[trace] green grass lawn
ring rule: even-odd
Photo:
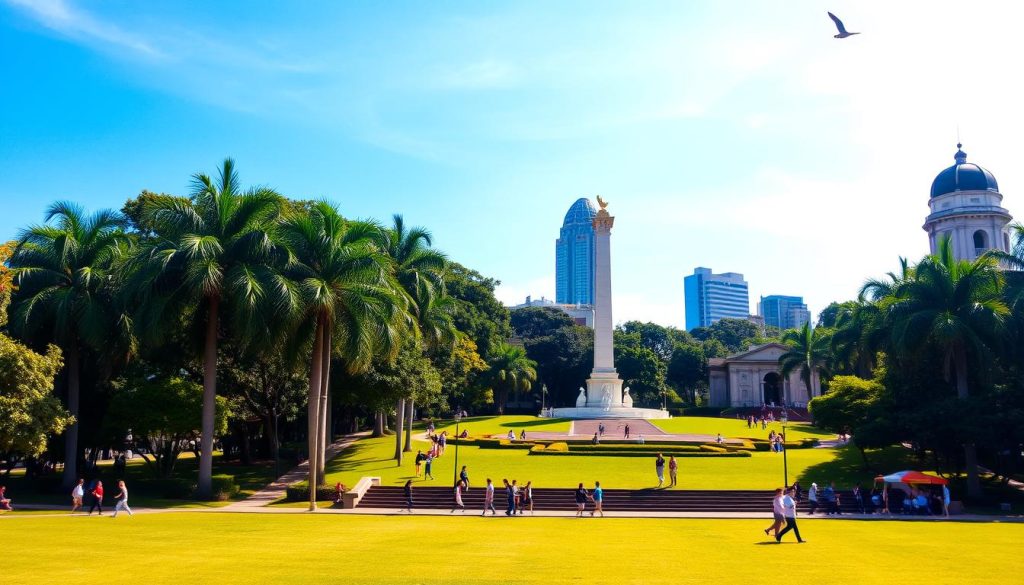
[[[766,429],[762,430],[759,425],[756,429],[748,429],[746,422],[740,419],[736,419],[709,417],[677,417],[669,419],[659,419],[650,421],[657,427],[668,433],[684,433],[715,435],[720,433],[727,438],[744,438],[767,439],[769,431],[782,432],[782,424],[778,422],[769,424]],[[816,428],[807,423],[789,423],[786,430],[788,441],[811,438],[826,439],[833,439],[835,435]]]
[[[1024,556],[1019,554],[1024,524],[1000,524],[819,520],[801,521],[801,532],[807,543],[776,545],[761,533],[768,520],[508,518],[240,514],[175,512],[122,518],[0,517],[3,534],[17,549],[4,562],[2,581],[6,584],[117,582],[178,585],[182,582],[228,584],[290,583],[427,584],[606,584],[753,583],[782,580],[788,583],[972,583],[1006,583],[1024,571]],[[81,554],[86,542],[95,553]]]
[[[606,488],[642,488],[656,485],[653,458],[602,456],[548,456],[530,455],[526,449],[485,449],[467,445],[459,448],[459,465],[467,465],[472,484],[481,486],[489,476],[497,483],[503,478],[533,481],[537,487],[572,487],[582,481],[589,484],[599,479]],[[780,453],[758,452],[747,458],[680,458],[679,489],[771,489],[783,483],[783,458]],[[362,476],[381,476],[383,485],[401,485],[414,474],[413,455],[407,453],[402,467],[397,467],[393,459],[394,437],[361,440],[327,465],[329,485],[339,481],[351,487]],[[799,478],[805,482],[835,480],[840,485],[851,485],[858,480],[870,484],[872,474],[862,470],[859,454],[849,447],[842,449],[791,449],[788,453],[789,479]],[[450,485],[455,463],[455,447],[449,444],[446,454],[433,463],[434,485]],[[427,450],[429,443],[415,440],[415,446]]]

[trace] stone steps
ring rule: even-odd
[[[604,507],[608,510],[631,511],[702,512],[759,512],[770,513],[773,492],[764,490],[682,490],[652,489],[630,490],[609,489],[604,491]],[[534,510],[575,510],[574,490],[567,488],[534,488]],[[402,508],[406,504],[402,487],[380,486],[371,488],[359,503],[359,508]],[[453,501],[453,488],[431,487],[413,487],[414,507],[424,509],[451,509]],[[475,486],[462,496],[467,509],[483,509],[484,487]],[[841,492],[842,512],[854,512],[852,492]],[[495,487],[495,507],[503,509],[505,502],[504,487]],[[807,505],[805,500],[798,509],[806,513]]]

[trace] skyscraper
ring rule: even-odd
[[[748,286],[741,273],[731,273],[713,274],[710,268],[699,267],[694,270],[694,274],[684,278],[686,326],[687,330],[708,326],[723,318],[734,318],[747,319],[749,315],[749,305]]]
[[[580,198],[574,202],[566,214],[556,244],[556,302],[568,304],[592,304],[594,287],[594,229],[592,223],[597,212],[590,200],[586,198]]]
[[[810,320],[810,313],[802,298],[798,296],[775,295],[763,296],[758,304],[758,314],[764,318],[765,325],[776,327],[783,330],[801,327]]]

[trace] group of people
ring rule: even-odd
[[[506,501],[505,516],[523,515],[527,511],[533,512],[534,503],[532,482],[528,481],[521,487],[516,480],[503,479]],[[452,514],[457,510],[464,512],[466,507],[462,496],[469,490],[469,477],[467,467],[463,466],[454,487]],[[485,516],[487,511],[491,510],[492,516],[496,515],[496,508],[495,501],[496,493],[495,486],[491,478],[487,478],[485,486],[483,508],[480,516]],[[412,513],[414,508],[412,481],[411,479],[404,484],[405,511]]]
[[[774,533],[775,542],[780,542],[785,534],[792,530],[798,543],[804,543],[797,526],[796,517],[796,509],[799,502],[798,490],[794,485],[786,488],[776,488],[773,500],[773,524],[763,530],[766,535]]]
[[[809,507],[808,514],[813,515],[820,508],[824,511],[826,515],[841,515],[841,497],[835,486],[835,482],[830,482],[823,490],[819,490],[818,485],[813,482],[807,493]],[[854,490],[855,499],[859,502],[859,509],[863,510],[864,506],[860,486],[858,483]]]
[[[669,478],[670,480],[669,487],[677,487],[678,463],[674,456],[670,456],[667,462],[660,452],[655,459],[655,467],[659,488],[663,487],[664,483],[664,474],[666,463],[669,471]]]
[[[583,483],[579,483],[574,495],[575,502],[577,507],[576,517],[583,517],[587,502],[592,502],[594,506],[590,513],[591,518],[597,513],[603,518],[603,490],[600,485],[600,481],[595,481],[594,489],[590,493],[586,490]]]
[[[746,418],[748,429],[756,429],[759,425],[762,430],[767,429],[768,424],[775,421],[774,414],[770,411],[758,417],[751,415]]]
[[[94,480],[86,487],[84,479],[80,479],[71,491],[72,505],[71,513],[73,514],[80,509],[84,509],[84,501],[87,493],[90,498],[90,506],[87,516],[98,510],[99,515],[103,514],[104,489],[102,481]],[[128,504],[128,490],[124,481],[120,480],[117,484],[118,492],[114,495],[115,507],[112,517],[116,517],[120,511],[126,511],[130,517],[134,514]]]
[[[771,452],[780,453],[785,449],[784,436],[782,433],[778,433],[773,430],[768,434],[768,440]]]

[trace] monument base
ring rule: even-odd
[[[623,382],[613,369],[611,372],[602,372],[594,371],[586,381],[587,387],[587,399],[585,405],[580,405],[577,401],[577,406],[583,406],[591,408],[614,408],[623,406]]]
[[[550,409],[549,413],[543,413],[553,418],[584,419],[665,419],[670,418],[668,411],[659,409],[615,407],[610,408],[592,407],[569,407]]]

